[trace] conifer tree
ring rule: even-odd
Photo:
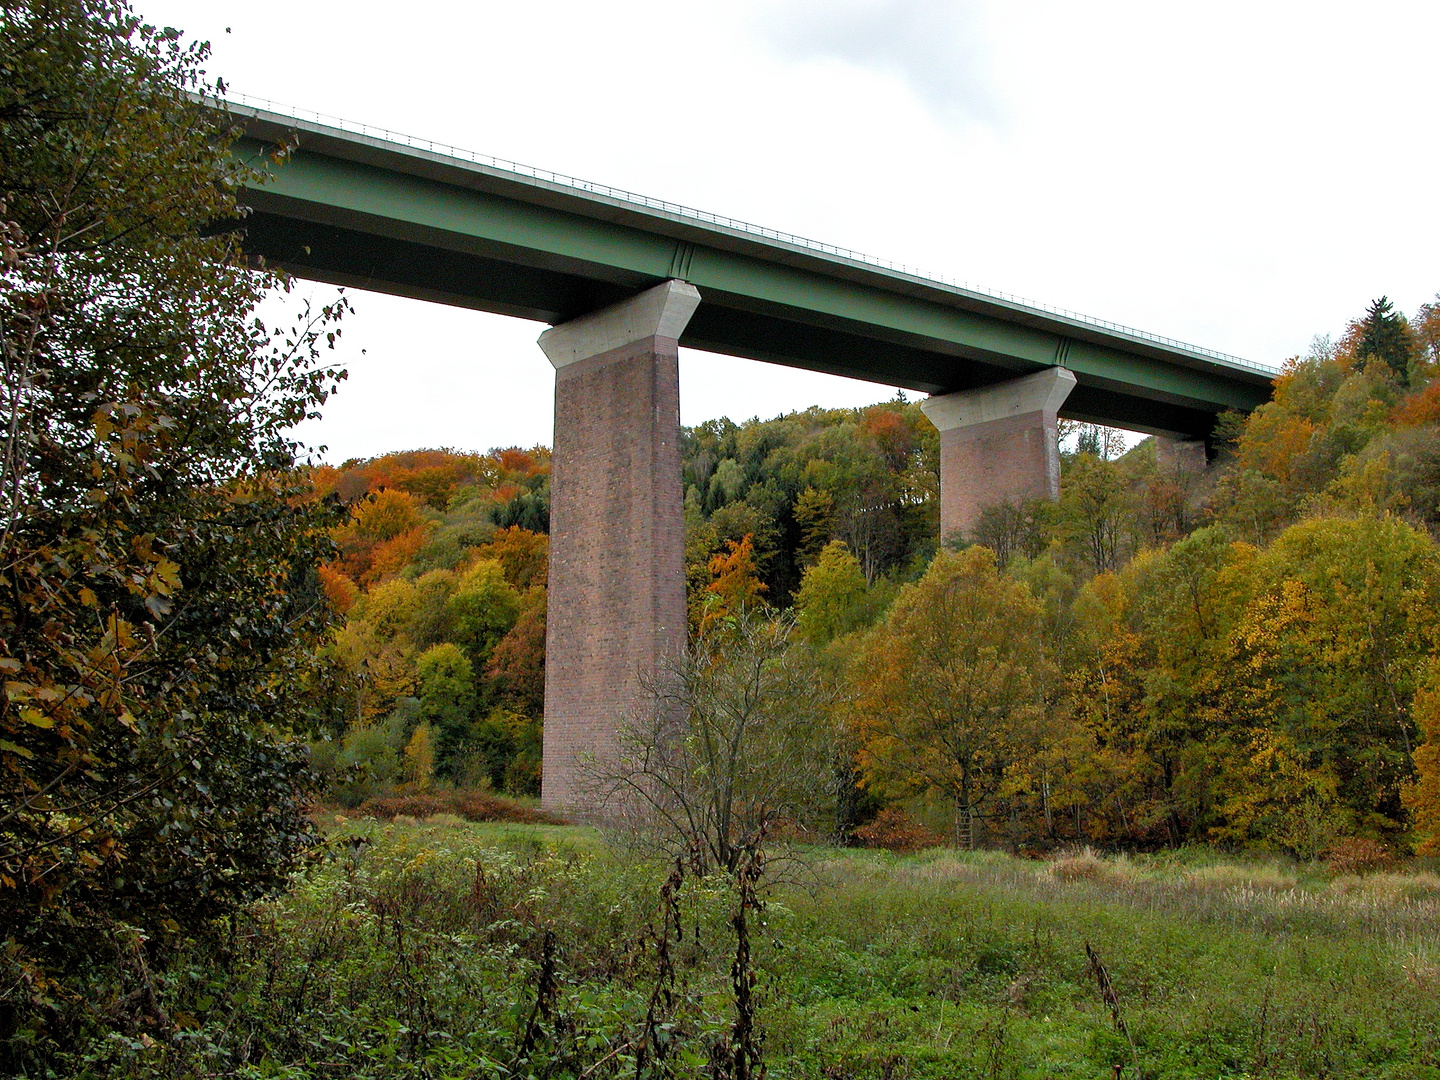
[[[1394,371],[1403,385],[1408,385],[1411,361],[1415,352],[1414,335],[1404,315],[1395,311],[1387,296],[1383,296],[1371,303],[1359,327],[1360,334],[1356,349],[1357,359],[1379,358]]]

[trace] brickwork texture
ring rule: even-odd
[[[675,339],[653,337],[563,366],[557,372],[551,499],[551,527],[542,802],[547,809],[585,813],[587,762],[613,755],[617,731],[639,708],[639,678],[685,644],[684,536],[679,425],[678,348]]]
[[[941,536],[970,535],[985,506],[1042,498],[1058,498],[1060,473],[1055,413],[1044,410],[1005,417],[940,432]]]

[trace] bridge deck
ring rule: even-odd
[[[1062,416],[1174,436],[1208,438],[1222,409],[1249,410],[1268,398],[1272,371],[1237,358],[925,277],[796,238],[576,181],[232,103],[247,132],[235,152],[256,161],[277,143],[293,143],[294,150],[265,186],[247,190],[246,248],[303,277],[543,321],[560,323],[676,276],[696,285],[704,299],[680,342],[687,346],[936,393],[970,389],[1063,364],[1079,379]]]

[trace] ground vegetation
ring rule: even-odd
[[[807,884],[775,887],[747,927],[748,1026],[755,1055],[737,1069],[735,879],[617,858],[590,830],[507,824],[471,825],[443,814],[427,820],[330,823],[330,843],[283,898],[255,906],[230,950],[197,956],[164,987],[185,1025],[174,1034],[79,1043],[66,1061],[72,1075],[149,1077],[349,1075],[382,1078],[437,1076],[728,1077],[765,1074],[775,1078],[990,1077],[1141,1077],[1420,1078],[1440,1068],[1439,964],[1433,940],[1440,882],[1430,871],[1339,872],[1282,858],[1230,859],[1203,848],[1117,858],[1078,848],[1043,861],[935,848],[909,855],[819,848]]]

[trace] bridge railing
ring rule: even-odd
[[[1178,350],[1222,364],[1270,375],[1278,373],[1277,367],[1012,294],[988,288],[876,256],[661,199],[400,132],[374,125],[227,90],[223,100],[232,112],[261,111],[463,161],[556,186],[565,187],[685,219],[703,223],[900,274],[927,284],[938,284],[986,299]]]

